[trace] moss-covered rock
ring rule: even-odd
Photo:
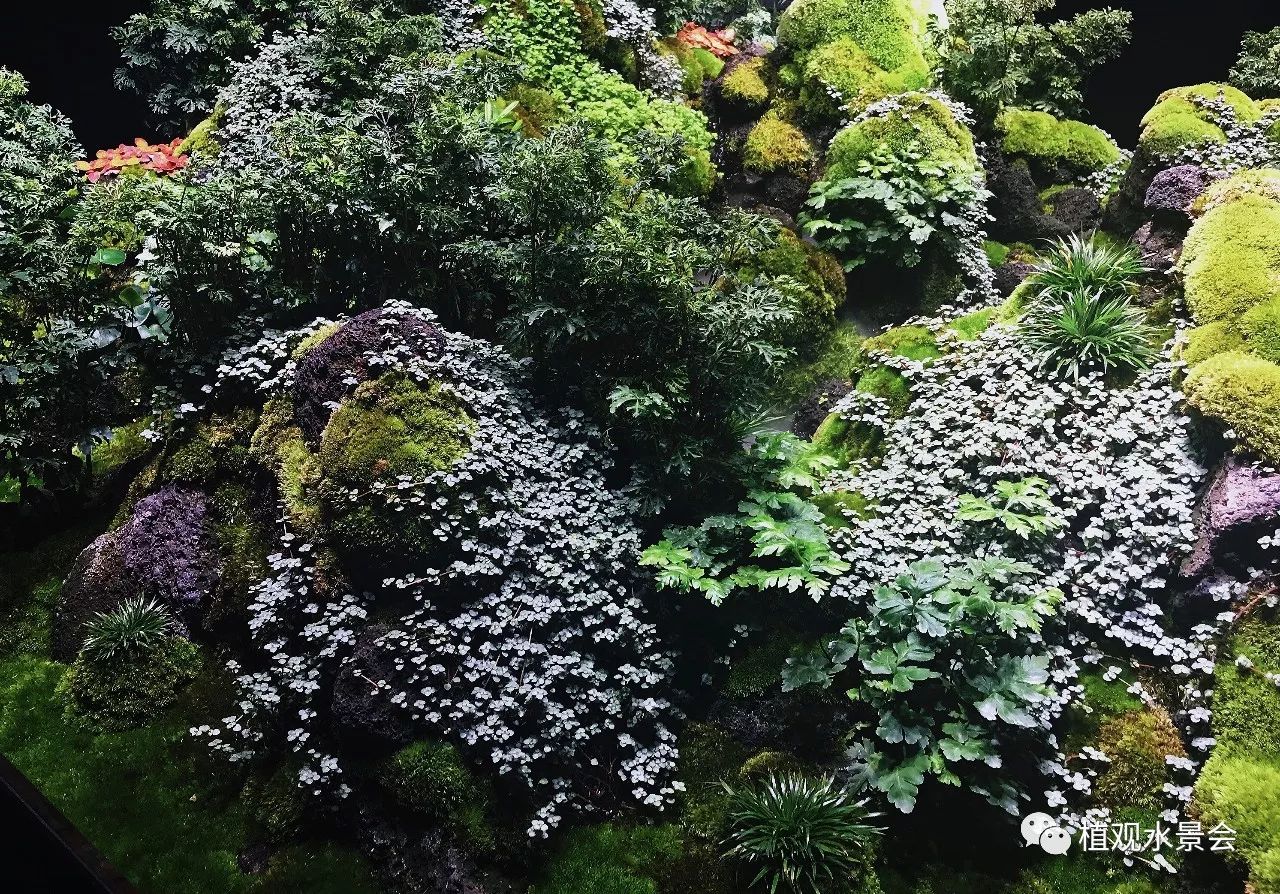
[[[781,45],[797,54],[803,54],[824,44],[849,37],[863,50],[874,64],[887,71],[899,69],[927,70],[921,43],[922,23],[908,0],[798,0],[788,7],[779,21],[778,38]]]
[[[867,52],[852,37],[842,37],[820,45],[807,54],[803,67],[799,96],[800,104],[808,120],[818,123],[838,119],[846,110],[859,111],[875,101],[890,95],[921,89],[928,84],[927,70],[908,66],[888,72],[875,63]]]
[[[1059,120],[1045,112],[1016,109],[1008,109],[995,121],[1001,140],[1001,149],[1008,155],[1027,159],[1042,169],[1052,171],[1059,167],[1069,174],[1080,175],[1101,171],[1121,159],[1120,149],[1103,130],[1079,121]]]
[[[931,161],[950,162],[975,170],[978,163],[972,135],[952,114],[949,109],[935,98],[919,93],[910,93],[899,97],[900,107],[855,123],[845,128],[833,139],[827,155],[827,179],[833,180],[857,175],[859,162],[872,158],[878,151],[900,152],[917,145]]]
[[[763,109],[769,101],[770,90],[764,76],[766,60],[761,56],[734,65],[724,76],[720,85],[721,96],[735,108],[746,111]]]
[[[1171,158],[1184,148],[1199,142],[1223,143],[1226,139],[1225,133],[1195,100],[1222,98],[1230,104],[1242,121],[1254,122],[1262,115],[1258,107],[1246,94],[1227,84],[1209,83],[1168,90],[1159,96],[1156,104],[1143,118],[1139,144],[1141,149],[1159,158]]]
[[[1265,457],[1274,460],[1280,459],[1280,365],[1234,350],[1212,356],[1195,367],[1186,380],[1184,390],[1193,406],[1204,414],[1220,419],[1233,429],[1244,443]]]
[[[95,726],[104,729],[123,729],[139,725],[165,711],[174,701],[181,687],[196,677],[200,667],[199,650],[185,638],[173,636],[151,649],[135,649],[109,657],[91,657],[82,653],[72,665],[62,684],[75,711]]]
[[[750,751],[715,725],[693,722],[686,727],[679,739],[679,778],[685,788],[679,799],[681,824],[691,835],[718,841],[722,833],[727,807],[727,795],[721,783],[725,780],[735,778],[742,765],[752,756]]]
[[[683,846],[679,830],[673,825],[644,826],[626,826],[619,824],[604,824],[575,829],[567,837],[561,849],[553,856],[541,882],[531,889],[534,894],[658,894],[658,880],[682,854]]]
[[[1205,828],[1209,829],[1222,824],[1235,832],[1233,857],[1251,867],[1255,894],[1278,894],[1280,878],[1276,872],[1280,854],[1280,765],[1274,761],[1217,750],[1204,767],[1195,789],[1195,802]]]
[[[453,745],[433,741],[418,741],[402,749],[383,762],[379,770],[379,781],[400,805],[445,825],[472,851],[488,852],[494,847],[494,835],[486,817],[490,796],[483,785],[473,775]]]
[[[403,476],[416,481],[445,469],[468,451],[474,423],[458,399],[437,384],[420,385],[401,375],[389,374],[363,384],[335,411],[324,430],[318,452],[323,478],[318,486],[325,522],[341,548],[363,552],[387,553],[405,549],[418,553],[431,549],[433,521],[429,514],[399,512],[376,492],[379,487],[394,486]]]
[[[812,161],[813,153],[811,145],[801,130],[772,113],[768,113],[756,123],[749,133],[743,147],[743,167],[751,171],[768,174],[780,172],[803,173]]]
[[[1181,267],[1184,276],[1187,301],[1198,322],[1207,323],[1240,316],[1255,305],[1280,297],[1280,208],[1280,203],[1262,195],[1251,193],[1211,208],[1194,225],[1185,243]]]
[[[1165,756],[1186,757],[1176,729],[1169,717],[1161,708],[1147,708],[1108,719],[1102,723],[1097,746],[1111,761],[1095,783],[1094,794],[1099,804],[1114,810],[1135,810],[1157,813],[1163,806],[1165,782],[1172,782]]]

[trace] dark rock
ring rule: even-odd
[[[1195,165],[1180,165],[1163,170],[1155,176],[1145,194],[1144,207],[1154,215],[1171,217],[1175,220],[1179,220],[1185,225],[1188,221],[1187,213],[1192,203],[1216,179],[1207,170]]]
[[[1092,191],[1079,187],[1070,187],[1054,195],[1050,201],[1052,218],[1056,220],[1071,233],[1078,233],[1096,229],[1102,221],[1102,206],[1096,195]]]
[[[128,522],[115,531],[102,535],[81,553],[62,589],[53,616],[51,639],[52,654],[58,661],[73,661],[83,642],[85,624],[100,613],[110,612],[132,595],[155,599],[167,605],[184,626],[198,625],[210,595],[218,585],[222,567],[212,535],[206,498],[200,493],[169,486],[138,501]]]
[[[272,854],[272,848],[266,842],[247,845],[237,856],[237,866],[242,873],[253,875],[260,874],[266,871]]]
[[[1144,264],[1153,270],[1164,271],[1172,270],[1179,258],[1185,238],[1186,227],[1172,227],[1153,221],[1148,221],[1133,235],[1133,240],[1139,249]]]
[[[1165,166],[1140,145],[1114,193],[1107,202],[1102,224],[1108,232],[1128,236],[1134,233],[1146,219],[1145,197],[1154,178]]]
[[[397,815],[371,800],[361,799],[356,824],[356,833],[364,850],[377,870],[386,892],[397,894],[516,894],[512,887],[481,872],[470,857],[439,829],[424,828]]]
[[[987,185],[992,194],[989,208],[994,218],[990,231],[991,238],[1003,242],[1012,242],[1062,238],[1070,234],[1070,229],[1057,219],[1045,214],[1036,184],[1028,167],[1023,160],[1010,161],[999,153],[991,151],[986,159],[988,180]]]
[[[386,751],[409,744],[413,739],[409,717],[403,709],[391,703],[387,692],[375,689],[375,683],[397,676],[394,653],[379,644],[378,640],[390,630],[385,625],[375,625],[366,629],[357,641],[350,661],[344,665],[335,682],[331,715],[335,731],[342,741],[358,749]]]
[[[366,355],[382,348],[387,332],[393,333],[397,341],[409,344],[417,356],[430,359],[438,356],[443,345],[443,337],[437,328],[414,315],[397,313],[380,308],[357,315],[305,354],[298,364],[293,398],[296,418],[305,438],[311,447],[315,448],[332,412],[333,405],[341,401],[356,385],[370,377]]]
[[[797,436],[806,439],[811,438],[830,413],[832,406],[852,390],[852,383],[834,378],[819,384],[813,392],[801,402],[794,415],[791,430]]]
[[[764,183],[762,192],[765,204],[781,209],[794,216],[802,210],[809,195],[809,180],[790,174],[783,173],[769,176]]]
[[[751,751],[783,750],[810,760],[829,756],[832,748],[837,746],[852,720],[851,708],[842,703],[806,692],[797,692],[747,699],[722,699],[711,706],[707,720],[722,728],[728,735]]]
[[[1181,571],[1184,578],[1202,578],[1215,564],[1229,571],[1244,569],[1261,559],[1257,538],[1275,532],[1280,526],[1280,474],[1245,462],[1230,455],[1215,475],[1202,503],[1198,521],[1199,539],[1191,554],[1183,563]]]
[[[1007,262],[996,269],[994,283],[998,293],[1003,298],[1007,298],[1036,270],[1035,265],[1022,261],[1013,260]]]

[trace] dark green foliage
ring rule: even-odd
[[[781,690],[781,670],[797,643],[795,636],[775,631],[766,631],[763,635],[768,640],[748,649],[743,655],[732,661],[729,675],[724,686],[725,693],[732,697],[749,697],[770,694]]]
[[[948,28],[931,31],[939,58],[938,78],[946,91],[972,108],[983,122],[992,123],[1003,108],[1014,106],[1048,112],[1060,118],[1078,118],[1083,111],[1083,87],[1090,69],[1118,56],[1129,42],[1132,14],[1122,9],[1091,10],[1065,20],[1047,22],[1037,18],[1053,9],[1057,0],[947,0]]]
[[[1249,31],[1244,34],[1238,59],[1230,73],[1230,82],[1256,100],[1280,97],[1280,26],[1264,32]]]
[[[663,874],[665,867],[680,857],[682,845],[678,829],[670,825],[632,827],[615,824],[604,824],[577,829],[569,834],[560,852],[553,857],[543,880],[532,888],[535,894],[658,894],[657,879]]]
[[[381,783],[401,805],[445,825],[470,847],[487,851],[493,847],[493,833],[485,819],[490,797],[483,786],[463,763],[454,745],[430,741],[419,741],[404,748],[383,763],[379,773]]]
[[[1029,640],[1055,612],[1063,594],[1056,590],[1035,591],[1028,580],[1033,567],[1004,558],[984,558],[951,568],[937,560],[920,560],[891,584],[880,587],[865,617],[851,618],[838,638],[818,650],[789,659],[783,677],[786,690],[815,684],[825,688],[848,672],[854,683],[847,696],[871,712],[850,755],[861,779],[880,790],[903,812],[911,812],[927,774],[954,785],[964,782],[1000,806],[1012,809],[1018,791],[1006,774],[992,773],[985,760],[1000,757],[1018,740],[1018,731],[1037,725],[1029,709],[1045,695],[1050,657],[1042,644]]]
[[[133,652],[147,652],[160,648],[173,632],[174,619],[168,608],[156,600],[138,596],[128,599],[113,611],[99,614],[88,622],[82,651],[86,658],[95,662],[109,662]]]
[[[1146,272],[1136,247],[1129,243],[1117,243],[1098,236],[1073,235],[1064,240],[1060,240],[1049,250],[1044,253],[1027,281],[1028,288],[1042,303],[1059,302],[1075,295],[1100,293],[1106,298],[1127,296],[1136,291],[1138,279]]]
[[[729,812],[730,833],[726,841],[728,857],[744,861],[755,873],[753,884],[763,883],[772,894],[780,891],[798,894],[829,894],[843,886],[868,859],[871,846],[882,830],[870,822],[877,816],[829,778],[806,777],[795,773],[772,774],[756,785],[725,786],[730,795]]]
[[[183,637],[171,636],[143,647],[134,646],[115,652],[111,658],[101,657],[101,653],[84,651],[72,665],[64,683],[75,709],[93,724],[105,729],[121,729],[139,725],[160,714],[173,703],[179,689],[195,677],[200,667],[199,650]],[[121,642],[120,636],[108,641]],[[116,625],[117,632],[126,625]]]
[[[679,741],[680,758],[679,778],[686,788],[680,798],[680,823],[690,835],[705,839],[718,839],[723,831],[728,798],[722,782],[736,778],[743,765],[751,756],[750,751],[734,740],[720,728],[712,724],[689,723],[681,735]]]

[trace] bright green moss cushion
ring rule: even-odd
[[[1241,120],[1248,122],[1256,121],[1262,115],[1259,107],[1243,92],[1227,84],[1208,83],[1169,90],[1159,96],[1156,104],[1142,119],[1141,147],[1160,157],[1170,157],[1184,147],[1205,140],[1221,143],[1226,140],[1223,130],[1209,119],[1205,111],[1195,103],[1196,99],[1211,99],[1221,97],[1231,105]]]
[[[1205,414],[1222,420],[1233,429],[1244,443],[1269,460],[1280,460],[1280,366],[1255,356],[1234,351],[1214,355],[1196,366],[1185,381],[1184,390],[1193,406]]]
[[[907,68],[923,72],[928,70],[921,46],[922,29],[919,18],[906,0],[797,0],[783,14],[779,22],[778,39],[783,46],[800,55],[821,45],[843,38],[852,38],[875,64],[886,71]]]
[[[1280,203],[1258,193],[1250,193],[1211,209],[1194,225],[1186,241],[1182,262],[1187,300],[1198,322],[1204,323],[1241,316],[1256,305],[1280,297]]]
[[[1004,152],[1008,155],[1025,157],[1051,164],[1061,164],[1079,173],[1086,173],[1100,171],[1119,161],[1121,156],[1118,146],[1099,128],[1078,121],[1060,120],[1045,112],[1016,109],[1008,109],[1000,115],[996,123]]]
[[[902,151],[914,143],[920,145],[932,160],[940,162],[953,161],[976,170],[978,164],[972,136],[937,99],[919,93],[909,93],[898,98],[902,107],[849,125],[834,138],[828,151],[826,179],[833,180],[856,175],[859,161],[870,158],[878,150]]]

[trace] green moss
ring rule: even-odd
[[[780,226],[774,246],[752,257],[741,271],[746,280],[762,275],[773,277],[790,277],[804,287],[797,297],[800,314],[788,331],[788,343],[797,347],[802,354],[814,355],[816,346],[824,345],[830,332],[836,324],[836,310],[845,301],[845,285],[843,269],[833,257],[802,240],[790,229]]]
[[[921,46],[921,23],[907,0],[798,0],[787,8],[779,20],[778,37],[780,44],[793,52],[801,54],[842,38],[851,38],[863,50],[874,64],[887,71],[902,69],[924,71],[928,69]]]
[[[293,350],[291,356],[295,360],[299,360],[320,344],[342,328],[342,323],[333,322],[320,327],[313,333],[305,337]]]
[[[737,65],[725,76],[721,85],[721,93],[725,99],[744,108],[753,109],[761,108],[768,102],[770,91],[764,77],[765,58],[760,57]]]
[[[1171,781],[1165,755],[1186,756],[1173,723],[1164,711],[1149,708],[1111,718],[1102,723],[1097,747],[1110,758],[1110,763],[1094,784],[1094,795],[1100,805],[1114,809],[1135,809],[1157,813],[1162,809],[1164,797],[1162,789],[1165,783]]]
[[[650,826],[624,826],[613,823],[574,829],[567,837],[562,848],[548,866],[544,880],[532,888],[534,894],[658,894],[657,879],[664,874],[668,865],[681,857],[682,843],[678,828],[672,825]]]
[[[1077,175],[1103,170],[1121,159],[1119,147],[1099,128],[1077,121],[1059,120],[1044,112],[1015,109],[1003,111],[995,123],[1001,138],[1002,147],[1006,155],[1026,158],[1050,167],[1061,165]]]
[[[323,434],[318,456],[324,477],[319,487],[328,525],[341,544],[350,549],[421,549],[432,543],[434,521],[426,515],[408,518],[367,497],[354,502],[345,497],[349,488],[365,492],[375,481],[393,482],[402,474],[418,479],[447,468],[468,451],[473,423],[457,398],[434,383],[423,388],[402,376],[390,374],[363,384],[333,414]]]
[[[1201,821],[1207,829],[1223,824],[1235,831],[1235,856],[1250,865],[1259,865],[1261,872],[1255,875],[1254,882],[1270,883],[1274,880],[1275,858],[1280,849],[1280,766],[1273,760],[1234,754],[1228,750],[1216,749],[1203,769],[1195,788],[1195,804],[1201,815]],[[1277,889],[1258,886],[1258,894],[1276,894]]]
[[[1219,751],[1254,755],[1280,760],[1280,726],[1275,721],[1280,715],[1280,691],[1261,674],[1280,672],[1280,624],[1249,618],[1241,624],[1232,640],[1231,654],[1246,656],[1254,665],[1256,672],[1238,668],[1229,654],[1215,669],[1213,704],[1213,732]]]
[[[798,642],[794,635],[767,632],[768,641],[749,649],[741,656],[732,661],[729,674],[724,687],[725,694],[736,699],[762,695],[780,690],[782,669]]]
[[[1227,84],[1209,83],[1189,87],[1175,88],[1160,95],[1155,106],[1144,116],[1139,144],[1144,150],[1161,158],[1172,157],[1185,147],[1200,142],[1224,143],[1227,137],[1222,129],[1208,119],[1207,113],[1194,103],[1195,98],[1224,98],[1236,111],[1241,120],[1251,122],[1258,120],[1261,113],[1257,106],[1247,95]]]
[[[863,342],[863,350],[867,353],[881,352],[893,356],[900,356],[915,361],[924,361],[939,358],[941,354],[936,338],[928,327],[920,325],[897,326]]]
[[[856,462],[877,456],[882,446],[883,434],[878,428],[861,423],[851,423],[833,412],[824,420],[815,433],[812,440],[813,448],[816,452],[831,457],[840,467],[850,467]]]
[[[211,114],[197,124],[182,141],[176,154],[181,155],[193,155],[207,158],[216,155],[219,146],[213,137],[225,112],[224,106],[219,103]]]
[[[1256,305],[1243,315],[1238,324],[1239,330],[1242,334],[1242,342],[1245,350],[1263,359],[1280,364],[1280,298],[1274,298]]]
[[[1192,228],[1185,243],[1181,266],[1184,275],[1186,299],[1200,324],[1241,316],[1256,304],[1280,298],[1280,203],[1254,193],[1215,207],[1202,216]]]
[[[144,459],[153,449],[153,445],[140,435],[148,429],[152,420],[148,417],[113,430],[108,441],[92,450],[93,474],[101,479],[130,464]]]
[[[820,45],[807,55],[802,71],[802,83],[799,96],[801,105],[809,119],[818,122],[838,119],[845,109],[859,111],[875,101],[890,95],[921,89],[926,86],[928,78],[925,69],[908,67],[888,72],[877,65],[860,45],[851,37],[843,37]],[[831,95],[833,89],[840,99],[838,103]]]
[[[379,781],[401,805],[444,824],[472,849],[485,852],[492,850],[495,837],[485,816],[491,797],[466,766],[454,745],[432,741],[419,741],[404,748],[385,761],[379,771]]]
[[[738,779],[745,781],[759,779],[775,774],[786,772],[805,772],[808,768],[792,754],[780,751],[763,751],[747,760],[738,771]]]
[[[172,637],[154,650],[134,651],[108,659],[91,659],[83,654],[74,661],[63,683],[75,713],[102,729],[123,729],[139,725],[158,715],[173,704],[181,687],[193,680],[200,669],[200,655],[195,645],[183,637]]]
[[[701,47],[691,49],[691,54],[701,68],[704,77],[713,79],[719,76],[725,67],[725,63],[711,52]]]
[[[814,496],[811,501],[823,514],[825,523],[834,528],[849,528],[851,518],[869,519],[875,516],[874,510],[869,501],[860,493],[841,491],[824,492]]]
[[[1123,873],[1115,867],[1110,867],[1091,856],[1050,857],[1035,868],[1025,871],[1011,889],[1009,894],[1157,894],[1158,888],[1148,879],[1137,872]],[[936,894],[944,894],[940,889]]]
[[[997,308],[987,308],[958,317],[947,324],[947,328],[956,333],[960,341],[971,341],[976,339],[989,328],[996,321],[997,313]]]
[[[1280,366],[1251,355],[1231,351],[1213,355],[1194,368],[1183,386],[1191,404],[1204,414],[1220,419],[1233,429],[1244,443],[1269,460],[1280,461]]]
[[[257,837],[276,845],[291,841],[297,837],[305,824],[309,805],[306,794],[299,785],[298,768],[288,761],[281,764],[268,774],[252,778],[246,784],[241,794],[241,799],[256,828]]]
[[[189,435],[162,459],[159,469],[159,480],[201,485],[209,484],[221,476],[237,477],[245,471],[249,463],[249,443],[257,422],[256,412],[245,407],[229,415],[216,416],[208,421],[199,423]]]
[[[307,446],[294,417],[292,402],[286,398],[273,398],[264,407],[259,424],[252,438],[250,448],[251,455],[258,463],[274,472],[280,494],[292,523],[304,532],[314,532],[319,524],[320,511],[318,491],[322,477],[318,458]]]
[[[1193,202],[1191,208],[1194,215],[1199,216],[1217,207],[1247,196],[1256,196],[1280,202],[1280,170],[1272,168],[1242,170],[1227,178],[1212,182]]]
[[[240,801],[226,792],[226,764],[209,765],[207,748],[190,737],[188,728],[223,715],[199,702],[193,685],[157,723],[128,731],[97,733],[67,719],[56,690],[67,669],[60,665],[28,656],[0,662],[0,752],[4,753],[143,894],[279,894],[284,891],[314,894],[371,894],[376,890],[363,865],[351,855],[332,849],[297,849],[273,859],[265,876],[247,876],[237,868],[236,855],[246,846],[248,825]]]
[[[901,108],[857,122],[845,128],[833,139],[828,152],[826,178],[834,180],[858,174],[858,164],[882,150],[898,152],[918,145],[930,159],[936,162],[950,162],[975,170],[978,164],[972,136],[937,99],[919,93],[910,93],[899,97]]]
[[[724,823],[728,797],[720,782],[734,777],[752,753],[718,727],[711,724],[690,722],[679,738],[679,778],[686,790],[680,795],[681,824],[691,835],[719,841]]]
[[[1011,250],[1009,246],[999,242],[988,240],[983,243],[984,250],[992,267],[1000,267],[1005,263],[1009,256]]]
[[[1229,320],[1221,320],[1189,330],[1188,340],[1181,350],[1181,358],[1193,366],[1213,355],[1229,351],[1246,351],[1243,337],[1237,327]]]
[[[773,173],[781,171],[803,173],[812,160],[813,152],[811,145],[800,129],[769,113],[759,120],[747,135],[743,150],[743,165],[746,169],[760,173]]]

